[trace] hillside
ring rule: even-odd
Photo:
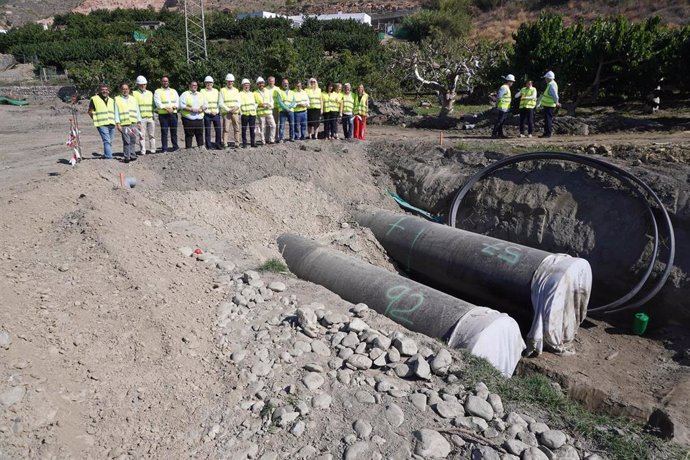
[[[484,11],[476,7],[473,12],[475,19],[474,35],[486,38],[510,39],[511,35],[522,22],[534,19],[543,11],[553,11],[561,13],[570,21],[591,20],[597,17],[621,14],[635,20],[657,15],[670,24],[684,25],[690,23],[690,2],[681,2],[670,0],[615,1],[609,0],[566,1],[560,0],[523,0],[508,2],[497,0],[476,2],[499,5]],[[256,11],[263,10],[289,14],[314,14],[340,12],[359,12],[376,13],[417,8],[424,4],[425,0],[370,0],[365,2],[324,0],[246,0],[241,3],[241,8],[237,7],[238,3],[228,0],[206,0],[206,8],[230,11]],[[70,11],[85,13],[96,9],[133,8],[161,8],[165,6],[175,9],[182,3],[175,0],[78,0],[55,1],[19,0],[14,2],[0,0],[0,27],[7,25],[18,25]]]

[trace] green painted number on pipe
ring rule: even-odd
[[[415,323],[407,316],[416,311],[424,303],[425,299],[423,294],[414,292],[410,293],[411,288],[403,285],[397,285],[389,288],[385,295],[389,301],[384,315],[412,327]],[[410,308],[405,308],[407,304],[412,304]]]
[[[490,256],[494,256],[506,263],[510,265],[514,265],[518,263],[522,257],[521,248],[514,246],[505,246],[507,243],[498,243],[494,244],[482,243],[484,247],[481,252]]]

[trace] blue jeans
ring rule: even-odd
[[[344,135],[345,139],[351,139],[353,136],[354,122],[354,118],[352,114],[342,114],[342,123]]]
[[[287,118],[289,125],[289,135],[288,140],[294,140],[295,127],[294,125],[295,121],[295,117],[293,112],[289,111],[280,111],[279,124],[279,139],[280,141],[284,140],[285,122]]]
[[[294,112],[295,125],[294,136],[294,140],[305,140],[307,136],[307,114],[306,110],[301,112]]]
[[[112,150],[112,143],[115,133],[115,127],[111,125],[112,126],[104,126],[96,127],[102,140],[104,148],[104,159],[113,159]]]
[[[172,147],[174,150],[178,150],[177,126],[178,128],[178,115],[175,113],[167,113],[165,114],[159,114],[159,120],[161,127],[161,136],[162,150],[163,152],[168,151],[168,132],[170,132]]]

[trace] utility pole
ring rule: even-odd
[[[190,63],[207,59],[206,33],[205,29],[204,6],[204,0],[184,0],[185,28],[186,40],[187,62]]]

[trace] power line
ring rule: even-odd
[[[185,28],[186,40],[187,62],[190,63],[207,59],[206,32],[205,27],[204,4],[204,0],[184,0]]]

